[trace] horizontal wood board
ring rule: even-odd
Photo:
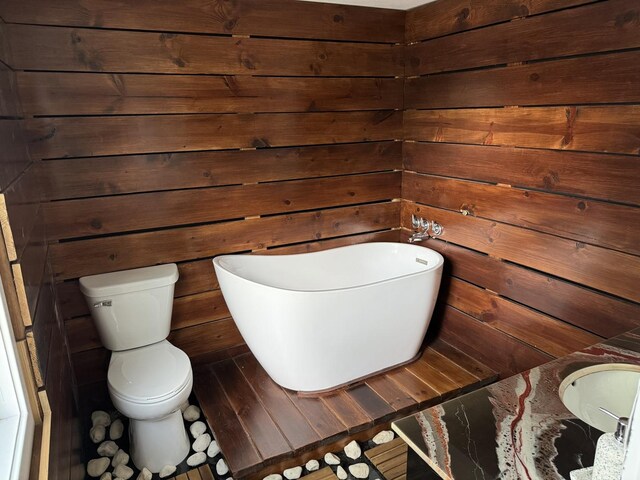
[[[403,238],[412,234],[411,214],[439,222],[445,229],[439,238],[423,244],[444,254],[446,261],[440,308],[436,317],[440,336],[507,376],[636,327],[640,321],[640,297],[628,286],[640,283],[640,252],[637,231],[640,200],[640,126],[637,58],[639,53],[638,3],[630,0],[582,1],[493,1],[441,0],[412,10],[407,16],[407,40],[403,164]]]

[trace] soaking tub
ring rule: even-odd
[[[441,279],[443,259],[439,253],[421,246],[396,243],[365,243],[312,253],[289,255],[227,255],[216,257],[213,262],[223,295],[240,332],[253,354],[274,381],[285,388],[301,392],[319,392],[329,390],[412,360],[417,355],[431,318]]]

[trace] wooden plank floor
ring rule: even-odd
[[[496,379],[495,372],[445,342],[437,340],[427,346],[419,359],[407,365],[317,397],[301,396],[282,388],[272,381],[250,352],[233,358],[210,364],[200,365],[195,369],[195,392],[202,409],[216,437],[233,475],[237,479],[259,472],[269,465],[280,464],[306,452],[313,451],[322,452],[322,447],[335,442],[342,437],[350,436],[475,389]]]
[[[384,477],[387,480],[406,480],[407,466],[407,459],[408,445],[400,438],[396,438],[390,442],[375,447],[364,452],[367,457]]]

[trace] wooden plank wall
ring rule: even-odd
[[[640,84],[640,4],[635,0],[548,0],[537,2],[514,0],[498,1],[440,0],[407,13],[407,77],[405,89],[403,199],[402,224],[408,234],[413,213],[440,222],[444,227],[442,238],[427,243],[448,258],[439,335],[507,376],[637,326],[640,320]]]
[[[242,348],[243,343],[220,294],[210,259],[217,254],[281,249],[306,250],[365,241],[398,239],[401,189],[404,50],[404,12],[283,0],[239,0],[235,2],[74,0],[6,0],[0,7],[26,115],[30,153],[42,162],[46,201],[44,206],[52,267],[79,382],[95,380],[106,372],[106,358],[76,282],[82,276],[177,261],[180,270],[170,340],[193,357],[209,358]]]
[[[56,313],[52,276],[47,264],[47,249],[39,173],[40,162],[29,155],[26,130],[27,116],[22,109],[8,43],[1,34],[4,41],[0,49],[0,138],[3,146],[0,156],[0,274],[18,348],[28,394],[36,425],[30,478],[75,479],[84,477],[79,438],[79,424],[75,408],[73,374],[63,325]],[[0,18],[0,33],[4,33],[6,27]]]

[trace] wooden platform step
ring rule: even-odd
[[[213,473],[209,465],[203,465],[187,472],[170,478],[170,480],[215,480]]]
[[[434,341],[425,348],[420,358],[409,364],[318,397],[300,396],[276,385],[250,352],[217,363],[201,365],[195,369],[195,392],[204,414],[214,433],[235,479],[258,476],[270,468],[277,469],[295,465],[299,457],[320,458],[342,439],[375,431],[391,421],[458,395],[474,390],[495,380],[496,374],[489,368],[442,341]]]
[[[338,480],[336,475],[333,472],[330,467],[325,467],[300,478],[302,480]]]
[[[392,441],[375,447],[364,452],[366,456],[375,466],[385,478],[387,480],[406,480],[407,464],[407,458],[408,446],[401,438],[397,438]]]

